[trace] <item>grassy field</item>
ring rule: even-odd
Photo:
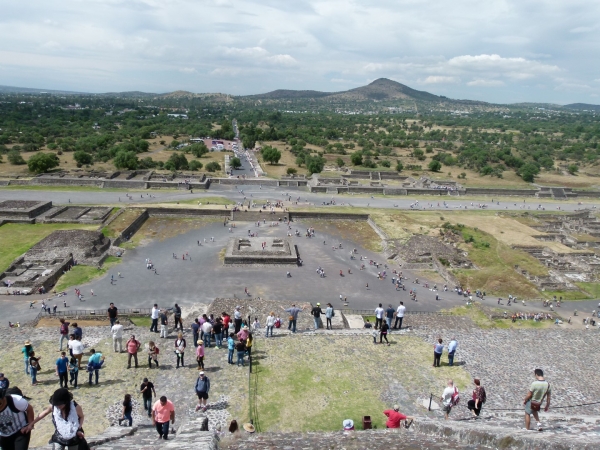
[[[60,278],[55,287],[56,291],[62,291],[73,286],[80,286],[89,282],[94,279],[102,276],[113,267],[121,262],[121,258],[109,256],[104,262],[100,269],[96,267],[84,265],[76,265],[69,271]]]
[[[110,238],[115,238],[119,236],[130,224],[142,214],[142,209],[127,209],[123,212],[114,220],[107,226],[102,229],[102,233],[106,236]]]
[[[344,240],[349,240],[369,250],[376,252],[382,251],[381,238],[377,235],[369,224],[365,221],[337,220],[311,220],[311,224],[316,230],[337,236]]]
[[[9,223],[0,227],[0,247],[2,250],[0,253],[0,271],[5,271],[13,260],[30,249],[33,245],[53,232],[58,230],[75,229],[94,230],[98,227],[94,225],[68,224],[17,224]]]
[[[164,204],[170,204],[170,205],[174,204],[193,205],[198,205],[199,201],[201,204],[201,206],[220,205],[232,205],[237,203],[225,197],[214,196],[212,197],[205,197],[194,199],[179,201],[167,202]]]
[[[489,314],[493,312],[495,314],[502,314],[504,310],[496,308],[483,308],[481,302],[476,302],[469,306],[462,306],[453,308],[447,311],[456,316],[468,317],[479,327],[483,329],[537,329],[548,328],[554,325],[553,321],[547,320],[542,321],[526,320],[518,320],[513,323],[511,319],[490,319]]]
[[[150,217],[142,226],[138,232],[127,242],[120,245],[125,248],[133,248],[148,243],[153,240],[164,240],[190,231],[199,229],[211,223],[222,222],[223,218],[216,217],[180,218]],[[195,241],[190,243],[195,245]]]
[[[282,431],[291,432],[340,430],[343,419],[353,419],[357,428],[361,430],[362,416],[370,415],[375,428],[385,428],[385,418],[382,411],[391,407],[382,400],[391,386],[392,380],[399,380],[412,399],[401,406],[403,412],[414,413],[414,398],[428,396],[428,392],[438,392],[445,386],[447,379],[452,378],[460,389],[464,390],[471,380],[469,374],[461,368],[445,366],[435,369],[431,365],[431,346],[418,338],[396,335],[389,336],[391,346],[373,345],[371,336],[317,336],[307,339],[300,337],[292,339],[272,339],[261,341],[254,358],[258,364],[258,412],[261,431]]]

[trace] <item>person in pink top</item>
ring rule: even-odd
[[[167,440],[169,431],[169,420],[173,425],[175,421],[175,409],[173,403],[168,400],[166,396],[161,396],[159,400],[153,405],[152,412],[152,421],[159,435],[159,439]]]
[[[248,338],[249,332],[249,330],[247,326],[244,326],[237,334],[238,339],[240,340],[244,340],[244,341]]]
[[[204,361],[203,363],[204,355],[204,348],[203,341],[199,340],[198,342],[198,346],[196,348],[196,357],[199,371],[204,369]]]
[[[140,342],[136,340],[134,335],[131,335],[130,339],[127,341],[126,345],[128,356],[128,369],[131,368],[131,360],[133,356],[135,363],[135,368],[138,368],[138,359],[137,354],[141,344]]]

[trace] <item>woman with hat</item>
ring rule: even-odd
[[[28,376],[30,373],[29,366],[30,368],[30,363],[29,359],[33,350],[32,344],[31,343],[29,339],[24,342],[24,346],[21,351],[24,354],[25,371]]]
[[[71,450],[88,450],[89,448],[84,436],[84,432],[82,427],[84,420],[84,415],[81,406],[74,401],[71,393],[65,388],[60,388],[55,391],[50,399],[50,405],[32,422],[31,427],[51,413],[52,419],[55,429],[56,430],[49,441],[65,447]]]

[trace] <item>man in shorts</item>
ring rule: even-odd
[[[195,388],[198,399],[198,404],[196,407],[196,411],[201,410],[206,411],[207,407],[207,403],[210,386],[210,381],[208,377],[206,377],[204,371],[200,371],[196,384]]]
[[[525,427],[528,431],[530,428],[531,415],[533,415],[537,423],[537,427],[538,431],[542,431],[542,425],[540,421],[538,413],[541,408],[545,396],[546,399],[546,404],[544,409],[545,413],[549,410],[551,397],[551,388],[549,383],[544,378],[542,369],[535,369],[534,375],[536,379],[530,386],[529,391],[524,399],[525,421]]]

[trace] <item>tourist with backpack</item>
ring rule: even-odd
[[[449,380],[447,386],[444,390],[441,399],[443,406],[442,410],[443,410],[445,417],[447,421],[452,408],[453,407],[458,405],[460,399],[458,389],[454,385],[453,380]]]
[[[474,380],[475,388],[472,394],[472,399],[468,401],[467,406],[474,416],[477,417],[480,415],[481,409],[483,405],[486,401],[486,392],[483,386],[481,386],[479,379],[475,378]]]
[[[34,420],[34,412],[33,408],[23,396],[10,394],[4,389],[0,389],[0,447],[4,450],[24,450],[29,448],[29,443]]]
[[[59,319],[61,325],[60,326],[60,347],[59,351],[63,351],[63,340],[68,341],[69,332],[69,328],[70,322],[66,322],[64,318],[60,318],[62,319]]]
[[[128,355],[128,364],[127,369],[131,368],[131,360],[133,357],[135,364],[135,368],[138,368],[138,358],[137,354],[141,344],[140,342],[136,340],[135,335],[131,335],[130,339],[126,342],[126,347]]]
[[[332,324],[331,320],[333,316],[334,318],[335,313],[333,307],[331,303],[327,303],[327,307],[325,312],[326,322],[326,329],[331,330],[332,328]]]
[[[29,362],[30,368],[30,373],[32,381],[32,385],[36,385],[38,384],[37,379],[37,374],[41,369],[41,365],[40,367],[39,361],[41,358],[41,356],[36,358],[34,350],[30,354]]]
[[[197,411],[201,409],[206,412],[207,407],[207,403],[210,386],[210,382],[209,378],[205,375],[204,371],[200,370],[195,387],[195,389],[198,399],[198,404],[195,410]]]
[[[525,427],[528,431],[530,428],[531,415],[533,415],[537,423],[537,427],[538,431],[542,431],[542,425],[539,418],[539,411],[541,411],[544,398],[546,399],[546,404],[544,409],[545,413],[549,410],[551,397],[551,390],[550,383],[545,380],[542,369],[535,369],[534,374],[536,380],[531,384],[528,392],[523,402],[525,411]]]

